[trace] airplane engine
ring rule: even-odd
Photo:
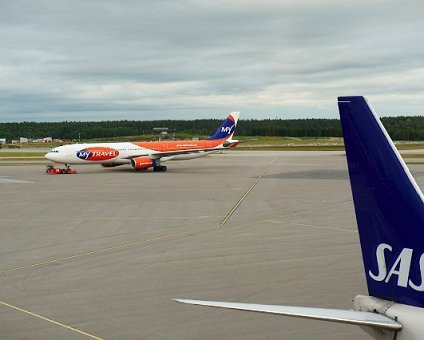
[[[131,159],[131,165],[132,165],[134,169],[139,170],[143,169],[147,169],[151,167],[155,167],[156,165],[156,160],[148,158],[149,157],[138,157]]]

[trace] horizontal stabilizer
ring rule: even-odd
[[[182,303],[214,307],[240,310],[247,311],[266,313],[312,319],[334,322],[352,324],[361,326],[376,327],[396,331],[402,329],[402,325],[394,320],[382,315],[374,313],[349,310],[328,309],[320,308],[302,307],[275,305],[251,304],[245,303],[223,302],[180,299],[173,299],[176,301]]]

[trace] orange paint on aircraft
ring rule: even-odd
[[[160,152],[167,152],[181,150],[189,150],[206,149],[213,148],[223,143],[226,139],[220,139],[218,140],[204,140],[194,141],[190,140],[176,141],[171,141],[149,142],[133,142],[131,143],[140,147]]]

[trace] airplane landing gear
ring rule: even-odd
[[[166,166],[162,166],[158,165],[156,166],[154,166],[153,169],[154,172],[163,172],[167,171],[167,167]]]

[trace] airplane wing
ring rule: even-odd
[[[148,154],[132,155],[125,158],[130,159],[140,157],[147,157],[153,159],[158,159],[164,157],[168,157],[178,155],[188,154],[192,153],[211,152],[216,152],[229,149],[229,146],[223,146],[225,147],[217,148],[213,148],[191,149],[183,150],[167,151],[163,152],[157,151],[158,152]]]
[[[173,299],[176,301],[181,303],[205,306],[232,309],[273,314],[297,317],[311,319],[350,324],[372,327],[383,328],[388,330],[397,331],[402,329],[402,325],[394,320],[381,314],[349,310],[328,309],[322,308],[302,307],[275,305],[270,305],[228,302],[207,301],[184,299]]]

